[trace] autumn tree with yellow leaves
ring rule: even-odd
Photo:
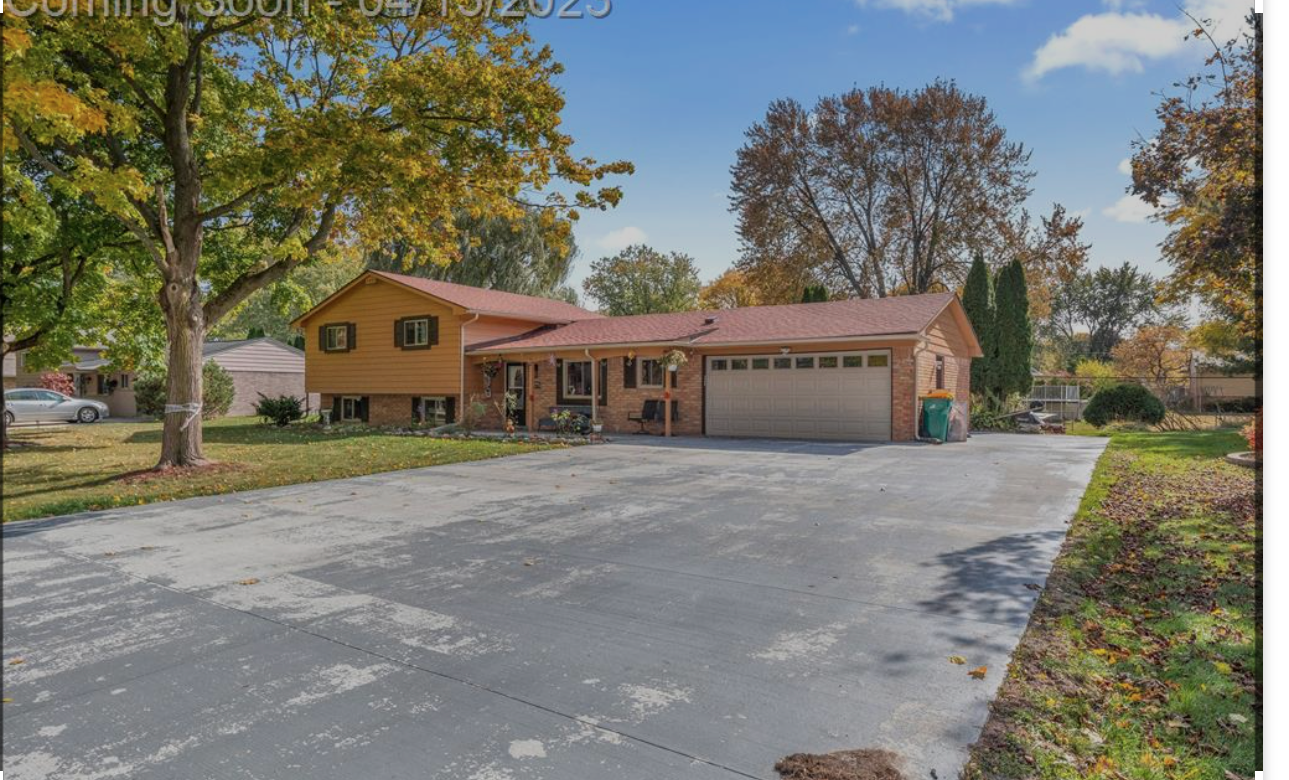
[[[553,81],[561,69],[548,48],[534,46],[522,19],[460,14],[370,15],[358,4],[312,4],[305,12],[268,18],[214,14],[211,4],[176,0],[173,25],[151,18],[68,13],[58,17],[4,15],[4,165],[39,184],[87,200],[122,227],[142,261],[130,267],[134,283],[165,317],[168,406],[158,467],[204,464],[200,416],[202,343],[208,330],[254,291],[286,278],[302,265],[327,261],[335,246],[375,247],[395,242],[414,247],[424,262],[450,263],[459,251],[453,210],[517,219],[535,207],[554,233],[565,232],[579,209],[604,209],[619,202],[620,189],[601,182],[607,176],[631,172],[627,162],[603,164],[572,154],[573,140],[559,129],[564,100]]]

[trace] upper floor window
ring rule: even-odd
[[[322,327],[321,343],[323,351],[332,352],[341,352],[350,351],[353,347],[353,333],[354,327],[350,324],[330,324]]]
[[[945,389],[945,357],[937,354],[935,365],[935,379],[936,389]]]
[[[429,318],[403,320],[403,343],[405,347],[419,347],[428,346],[430,342],[430,323]]]
[[[407,350],[429,349],[438,343],[438,318],[430,315],[417,315],[396,320],[394,335],[395,347]]]

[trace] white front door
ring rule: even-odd
[[[706,369],[706,434],[713,436],[759,437],[869,441],[885,441],[891,439],[891,355],[889,350],[861,352],[708,357]]]

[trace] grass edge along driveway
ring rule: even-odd
[[[963,775],[970,780],[1013,778],[1186,778],[1196,780],[1251,778],[1260,764],[1261,693],[1258,555],[1260,520],[1257,492],[1258,472],[1221,462],[1221,455],[1246,448],[1237,434],[1225,430],[1181,433],[1116,432],[1097,467],[1063,547]]]
[[[149,473],[159,454],[161,423],[118,423],[10,429],[11,437],[20,445],[4,453],[1,489],[4,522],[249,490],[492,458],[547,449],[556,445],[488,440],[451,440],[390,435],[372,428],[334,428],[329,433],[314,425],[294,425],[283,429],[260,424],[256,418],[225,418],[206,422],[203,433],[206,455],[219,464],[207,469],[161,474]]]

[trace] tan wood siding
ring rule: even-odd
[[[457,395],[461,391],[461,313],[449,306],[389,282],[377,280],[359,284],[320,311],[312,314],[301,322],[306,341],[306,387],[309,392],[336,394],[384,394]],[[394,345],[394,323],[401,318],[427,314],[439,317],[439,342],[430,349],[404,350]],[[347,353],[328,353],[321,351],[318,341],[318,327],[331,323],[353,323],[356,327],[356,347]]]
[[[959,327],[956,319],[950,310],[946,309],[932,323],[927,329],[926,333],[927,341],[932,351],[938,354],[970,357],[970,350],[967,340]]]
[[[541,327],[540,323],[515,319],[486,316],[482,316],[476,321],[467,321],[464,337],[468,348],[472,345],[485,343],[505,338],[510,338],[530,332]]]

